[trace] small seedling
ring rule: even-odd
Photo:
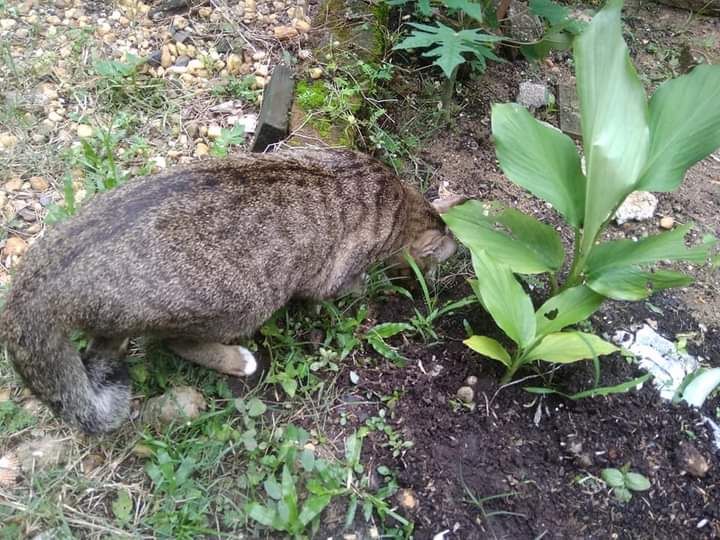
[[[210,154],[216,157],[225,157],[228,155],[230,147],[234,145],[240,145],[244,143],[245,139],[245,126],[242,124],[238,124],[229,129],[222,128],[220,136],[213,142],[210,148]]]
[[[631,500],[633,492],[641,492],[650,489],[651,485],[647,477],[639,473],[629,471],[629,464],[627,464],[620,469],[610,468],[603,469],[601,473],[601,478],[610,488],[615,498],[620,502],[625,503]]]

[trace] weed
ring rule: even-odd
[[[395,431],[393,427],[386,422],[386,417],[387,413],[386,409],[380,409],[377,416],[374,416],[366,420],[365,423],[369,430],[381,432],[387,438],[387,442],[382,446],[390,449],[394,458],[400,458],[409,449],[413,447],[415,443],[403,439],[402,435]]]
[[[229,148],[234,145],[240,145],[244,143],[245,139],[245,128],[243,124],[238,124],[230,129],[223,128],[220,135],[212,144],[210,148],[210,154],[216,157],[226,157],[229,152]]]
[[[99,77],[97,84],[98,96],[106,101],[108,106],[113,109],[119,109],[129,105],[139,110],[153,110],[163,108],[166,104],[166,91],[164,79],[147,76],[141,73],[141,67],[145,64],[146,60],[128,53],[124,62],[113,60],[103,59],[95,60],[94,65],[95,72]]]
[[[223,84],[213,87],[212,93],[217,96],[223,98],[239,99],[245,102],[256,103],[261,92],[261,90],[253,88],[256,78],[252,75],[248,75],[242,78],[230,77],[224,80]]]
[[[608,486],[616,499],[621,502],[625,503],[631,500],[633,492],[641,492],[650,489],[651,485],[648,479],[644,475],[634,472],[629,472],[629,464],[627,464],[620,469],[608,468],[601,470],[601,478]]]

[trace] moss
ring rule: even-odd
[[[311,82],[305,81],[298,82],[296,91],[297,101],[298,105],[305,111],[317,111],[325,106],[328,96],[328,91],[324,83],[320,80]]]

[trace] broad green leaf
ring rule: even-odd
[[[296,392],[298,383],[295,379],[281,379],[280,383],[282,387],[285,392],[290,398],[294,397]]]
[[[543,395],[554,394],[560,395],[568,399],[575,400],[608,395],[623,393],[635,388],[639,385],[647,381],[653,375],[649,374],[644,375],[617,385],[605,387],[598,387],[576,393],[569,395],[554,389],[542,387],[523,387],[524,390],[530,393]]]
[[[551,298],[536,311],[536,331],[538,336],[558,332],[566,327],[586,319],[599,308],[605,298],[584,285],[568,289]]]
[[[331,495],[312,495],[307,498],[303,505],[299,516],[299,520],[303,527],[307,526],[310,522],[318,516],[329,503],[331,499]]]
[[[297,505],[298,501],[298,497],[295,484],[295,478],[293,477],[287,464],[284,464],[281,477],[281,492],[282,498],[280,502],[285,504],[278,504],[278,510],[282,516],[285,512],[282,510],[287,509],[287,520],[284,515],[283,518],[288,524],[294,522],[298,516],[298,510]]]
[[[652,264],[661,260],[683,260],[697,262],[702,262],[708,259],[710,250],[715,243],[715,238],[709,238],[696,246],[686,247],[684,239],[692,227],[692,224],[687,224],[670,231],[647,237],[638,241],[626,239],[608,242],[595,246],[589,257],[586,265],[587,273],[591,275],[597,276],[612,268]]]
[[[569,10],[567,8],[556,3],[551,0],[530,0],[529,4],[529,8],[532,14],[545,19],[551,24],[556,24],[561,22],[568,18],[569,14]]]
[[[478,55],[477,47],[483,45],[488,45],[500,41],[501,37],[484,33],[479,30],[473,30],[469,29],[458,31],[437,22],[435,26],[414,23],[409,24],[416,29],[408,37],[394,47],[394,49],[430,48],[422,55],[426,57],[436,58],[433,64],[439,66],[443,71],[447,78],[451,78],[455,69],[467,60],[462,53],[472,53]]]
[[[382,338],[388,338],[393,336],[404,331],[412,330],[413,329],[412,325],[405,323],[395,323],[389,322],[385,323],[379,324],[371,328],[368,333],[372,333],[376,334]]]
[[[633,190],[645,164],[649,147],[648,111],[644,90],[630,59],[627,47],[623,39],[620,15],[623,0],[608,0],[606,7],[597,14],[582,34],[576,38],[574,47],[577,85],[582,121],[582,131],[587,173],[586,201],[592,201],[585,208],[584,229],[580,250],[582,254],[590,252],[598,232],[620,202]]]
[[[682,399],[692,406],[697,407],[702,407],[706,399],[714,390],[720,386],[720,368],[704,369],[690,381],[685,387],[682,394]]]
[[[496,360],[510,368],[511,363],[511,357],[504,347],[497,341],[489,337],[475,335],[463,341],[463,343],[475,352]]]
[[[556,363],[569,363],[612,353],[618,350],[614,345],[593,334],[572,331],[550,334],[544,337],[540,343],[529,352],[525,359],[526,361],[541,360]]]
[[[452,208],[441,216],[458,239],[472,251],[486,250],[496,260],[509,266],[515,273],[534,274],[558,270],[562,265],[564,257],[564,250],[559,236],[553,228],[540,222],[533,218],[513,209],[501,209],[472,200]]]
[[[616,499],[621,502],[625,503],[629,502],[632,498],[632,494],[627,488],[623,487],[618,487],[613,489],[613,494]]]
[[[277,525],[278,517],[275,509],[264,506],[257,502],[253,502],[248,505],[247,510],[248,515],[254,520],[267,527],[273,527]]]
[[[430,2],[430,0],[418,0],[418,11],[424,16],[429,16],[432,14],[432,10]]]
[[[443,2],[447,8],[461,11],[473,18],[479,22],[483,22],[483,8],[480,3],[469,0],[443,0]]]
[[[720,66],[700,65],[687,74],[666,82],[659,87],[651,98],[649,106],[650,116],[650,153],[638,188],[649,191],[673,191],[681,183],[688,168],[711,153],[720,146]]]
[[[247,405],[247,410],[248,416],[252,418],[257,417],[263,414],[267,409],[266,405],[258,398],[252,398]]]
[[[535,316],[533,307],[530,297],[526,294],[508,266],[496,261],[484,251],[472,252],[473,267],[478,278],[477,285],[483,304],[498,326],[516,343],[522,348],[526,347],[535,337]]]
[[[643,475],[637,473],[631,472],[625,473],[624,483],[627,488],[633,491],[645,491],[650,489],[651,485],[648,479]]]
[[[601,477],[609,486],[614,488],[621,487],[625,486],[625,481],[624,474],[620,470],[613,468],[606,468],[601,471]]]
[[[271,475],[263,482],[264,488],[268,496],[273,499],[278,500],[282,497],[281,491],[281,487],[275,476]]]
[[[635,301],[647,298],[655,291],[670,288],[687,286],[693,282],[693,278],[679,272],[659,270],[653,271],[644,271],[635,267],[612,268],[601,274],[588,276],[586,285],[599,294],[617,300]]]
[[[133,503],[131,496],[127,490],[119,491],[116,499],[112,504],[112,511],[117,521],[122,525],[130,523],[132,517]]]
[[[572,226],[581,226],[585,210],[585,201],[586,179],[581,170],[580,159],[575,145],[569,137],[558,130],[537,120],[524,108],[516,104],[497,104],[492,106],[492,130],[495,141],[497,158],[503,171],[512,181],[552,204]]]
[[[571,33],[563,31],[554,31],[550,30],[545,33],[540,41],[531,45],[521,45],[520,49],[523,55],[529,60],[539,60],[546,57],[552,51],[563,51],[569,49],[572,45],[573,41],[573,37]]]

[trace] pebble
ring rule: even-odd
[[[161,54],[160,65],[165,69],[171,66],[173,62],[172,59],[172,55],[168,46],[164,45],[161,50]]]
[[[669,216],[665,216],[667,217],[663,217],[660,221],[660,226],[662,229],[669,230],[673,228],[675,221],[674,223],[674,218]]]
[[[703,454],[699,451],[695,445],[689,442],[686,442],[681,444],[677,451],[676,456],[681,468],[691,475],[697,478],[704,478],[710,469],[711,465]]]
[[[417,505],[417,499],[415,495],[411,489],[403,489],[398,492],[397,498],[399,505],[406,510],[410,510],[414,509]]]
[[[466,385],[471,387],[476,385],[478,382],[478,378],[475,376],[471,375],[466,378],[465,383]]]
[[[5,183],[4,187],[5,191],[10,192],[12,192],[20,190],[22,186],[22,180],[18,177],[12,179]]]
[[[255,74],[263,77],[267,77],[269,74],[269,66],[267,65],[261,64],[256,68],[255,73]]]
[[[3,256],[20,256],[26,252],[28,246],[26,242],[22,238],[15,236],[6,239],[4,248],[3,249]]]
[[[654,216],[658,203],[657,197],[649,192],[637,191],[630,194],[618,209],[615,215],[615,220],[619,226],[631,220],[638,221],[642,221],[650,219]]]
[[[279,25],[281,26],[276,26],[273,30],[275,37],[280,40],[290,39],[298,36],[298,30],[291,26],[287,26]]]
[[[187,67],[187,72],[193,74],[198,72],[204,69],[204,65],[203,62],[197,59],[193,59],[188,62]]]
[[[18,22],[13,19],[0,19],[0,26],[3,30],[7,30],[13,28],[17,23]]]
[[[262,60],[266,57],[267,53],[266,52],[262,50],[257,50],[259,51],[254,52],[251,57],[253,61],[258,61]]]
[[[79,125],[78,125],[76,130],[77,134],[80,138],[87,138],[92,136],[94,132],[93,128],[90,126],[85,124],[81,124]]]
[[[227,69],[229,74],[238,74],[243,63],[241,57],[237,54],[232,53],[228,56],[226,64]]]
[[[196,157],[203,157],[208,155],[209,153],[209,148],[206,144],[202,143],[198,143],[195,148],[194,154],[192,154]]]
[[[188,20],[184,17],[178,15],[173,18],[172,25],[176,30],[182,30],[188,27]]]
[[[212,139],[216,139],[220,137],[222,133],[222,130],[220,126],[216,124],[212,124],[208,127],[207,132],[207,136]]]
[[[29,182],[32,189],[39,192],[45,192],[49,187],[49,182],[45,178],[38,176],[34,176],[29,179]]]
[[[322,77],[323,73],[323,72],[322,68],[318,67],[314,67],[309,70],[309,74],[312,79],[318,79]]]
[[[9,133],[0,134],[0,149],[5,149],[9,150],[13,148],[17,143],[17,137]]]
[[[162,395],[149,399],[145,405],[141,414],[143,422],[152,425],[166,425],[178,421],[182,421],[191,420],[198,417],[207,407],[205,400],[201,393],[194,388],[187,386],[174,387]]]
[[[54,123],[57,123],[62,121],[62,117],[59,113],[55,111],[51,111],[48,115],[47,119]]]
[[[551,93],[545,84],[542,84],[526,81],[520,84],[516,102],[521,105],[528,108],[540,108],[549,105]]]
[[[457,391],[457,398],[466,403],[472,403],[474,399],[474,391],[471,387],[467,386],[461,386]]]
[[[56,439],[50,436],[46,436],[42,438],[28,441],[21,444],[14,450],[21,468],[26,473],[39,470],[44,470],[58,466],[66,462],[69,453],[70,439]]]
[[[256,76],[254,86],[259,89],[260,89],[265,87],[267,83],[267,79],[261,76]]]
[[[311,26],[309,22],[303,19],[296,19],[293,23],[294,26],[299,32],[304,33],[308,33],[311,28]]]
[[[204,18],[208,18],[212,15],[213,11],[212,8],[206,6],[204,7],[199,8],[198,13],[199,16]]]

